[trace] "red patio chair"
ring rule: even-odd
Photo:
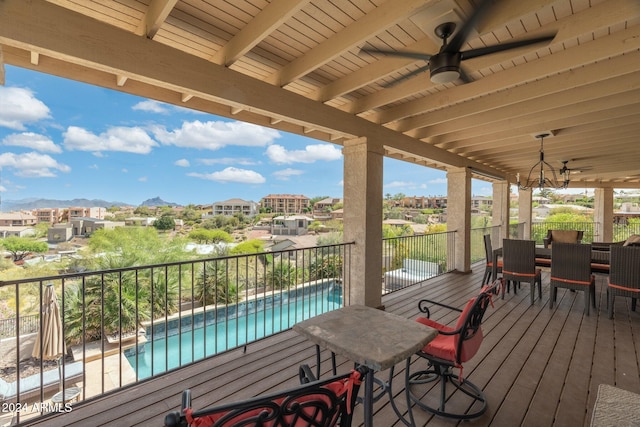
[[[426,318],[417,318],[418,322],[437,329],[440,335],[415,354],[429,361],[428,369],[410,373],[410,360],[407,361],[406,373],[407,395],[421,409],[440,416],[462,420],[476,418],[483,414],[487,407],[486,398],[482,390],[462,375],[463,364],[473,358],[479,349],[483,339],[481,324],[486,310],[492,303],[492,298],[502,286],[503,280],[499,279],[488,285],[483,287],[479,294],[468,301],[463,310],[430,300],[420,300],[419,309],[426,314]],[[454,328],[430,319],[428,304],[432,304],[461,313]],[[437,392],[437,387],[432,387],[428,391],[420,390],[419,396],[414,392],[419,384],[434,384],[440,380],[440,394],[432,398],[433,391]],[[446,405],[449,401],[458,408],[463,407],[468,409],[464,412],[452,412],[447,410]],[[453,392],[447,392],[447,383],[455,386]],[[460,404],[460,399],[465,399],[464,404]],[[459,370],[458,374],[454,373],[454,368]]]
[[[175,411],[166,415],[164,426],[169,427],[246,427],[250,426],[277,427],[346,426],[351,426],[352,412],[355,405],[360,384],[367,371],[366,367],[361,366],[349,373],[322,380],[315,380],[308,366],[300,366],[300,377],[302,385],[288,390],[257,397],[240,402],[230,403],[196,411],[191,408],[191,390],[184,390],[182,397],[182,412]]]

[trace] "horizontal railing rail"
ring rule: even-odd
[[[455,263],[454,254],[455,232],[443,232],[390,238],[383,238],[383,289],[384,293],[395,291],[445,273],[451,271]]]
[[[73,273],[0,282],[0,289],[16,303],[15,310],[21,326],[28,321],[36,324],[35,331],[41,330],[45,323],[38,307],[43,307],[44,288],[51,283],[57,294],[66,351],[58,364],[32,357],[47,345],[41,341],[35,344],[38,333],[14,333],[0,342],[0,378],[14,393],[0,396],[0,401],[11,401],[26,407],[42,407],[40,413],[15,413],[16,418],[42,415],[48,408],[32,402],[45,402],[62,387],[68,392],[75,382],[83,384],[79,399],[89,399],[194,362],[217,353],[243,346],[274,333],[290,328],[294,323],[349,303],[349,285],[352,243],[235,256],[227,256],[162,264]]]

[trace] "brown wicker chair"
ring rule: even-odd
[[[516,287],[522,282],[530,283],[531,289],[531,305],[533,305],[535,300],[535,285],[538,284],[538,292],[542,299],[541,278],[541,270],[536,268],[535,259],[535,241],[529,240],[503,239],[503,277],[506,283],[506,291],[509,292],[511,282],[514,282],[514,292],[517,292]]]
[[[486,264],[485,271],[482,284],[488,284],[492,278],[493,262],[493,250],[491,240],[491,236],[488,234],[484,235],[484,240],[486,259]],[[501,260],[497,262],[497,273],[502,273],[503,262]],[[497,278],[493,278],[494,280]]]
[[[607,290],[607,295],[608,317],[613,318],[615,296],[620,296],[632,299],[632,311],[635,311],[637,298],[640,298],[640,247],[630,246],[612,246],[611,251],[609,280]]]
[[[550,284],[551,288],[550,309],[552,309],[557,298],[557,289],[562,288],[585,292],[585,311],[588,316],[590,313],[590,302],[595,309],[595,277],[591,272],[591,245],[587,244],[559,243],[555,243],[553,246],[551,262],[551,273]]]

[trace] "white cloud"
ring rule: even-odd
[[[6,153],[0,154],[0,168],[16,169],[15,175],[23,177],[53,177],[57,176],[55,171],[66,172],[70,172],[71,168],[64,164],[59,163],[54,159],[48,155],[32,152],[22,154]]]
[[[259,162],[253,159],[249,158],[234,158],[226,157],[224,158],[203,158],[196,160],[200,163],[205,165],[224,164],[228,165],[231,164],[237,164],[246,166],[259,164]]]
[[[1,185],[0,186],[0,192],[5,192],[7,191],[6,187],[5,187]]]
[[[112,127],[105,132],[98,135],[80,127],[70,126],[64,134],[64,147],[70,150],[87,151],[97,153],[108,151],[115,151],[139,154],[147,154],[151,152],[152,148],[159,145],[140,127]]]
[[[317,161],[328,161],[339,160],[342,156],[341,150],[335,146],[330,144],[318,144],[314,145],[307,145],[304,150],[288,150],[284,147],[280,145],[272,145],[267,148],[266,153],[270,160],[278,164],[303,163],[313,163]]]
[[[279,180],[289,180],[289,177],[302,175],[305,172],[302,170],[295,169],[289,168],[273,172],[274,177]]]
[[[435,179],[429,180],[428,182],[432,184],[447,184],[447,179],[445,178],[437,178]]]
[[[190,162],[186,159],[180,159],[176,161],[173,163],[177,166],[184,167],[188,167],[190,166]]]
[[[147,101],[142,101],[132,106],[132,110],[143,111],[161,114],[169,114],[169,109],[167,105],[163,103],[157,101],[151,100],[145,100]]]
[[[50,110],[44,103],[36,98],[31,90],[21,88],[0,86],[0,98],[2,101],[0,111],[0,126],[18,130],[25,130],[25,124],[32,123],[45,119],[50,118]]]
[[[272,143],[275,139],[281,137],[278,131],[251,124],[240,122],[232,122],[214,121],[202,122],[197,120],[192,122],[183,122],[182,127],[171,131],[159,126],[151,129],[157,140],[166,145],[174,145],[179,147],[214,150],[227,146],[239,146],[262,147]]]
[[[62,149],[49,138],[45,136],[31,132],[23,132],[25,133],[8,135],[3,139],[2,144],[8,146],[19,146],[28,148],[42,152],[61,153]]]
[[[190,176],[219,182],[231,182],[249,184],[261,184],[267,181],[265,179],[262,175],[254,171],[230,167],[229,167],[223,170],[207,174],[195,173],[190,173],[186,175]]]
[[[142,182],[146,182],[148,181],[148,177],[144,176],[141,177],[137,179],[139,180],[137,181]]]
[[[427,188],[427,185],[413,182],[397,181],[392,181],[392,182],[385,184],[384,183],[384,188],[401,188],[406,190],[425,189]]]

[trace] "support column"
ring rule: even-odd
[[[471,171],[467,168],[452,168],[447,170],[447,178],[448,182],[447,191],[447,231],[456,231],[454,252],[455,260],[453,267],[459,272],[467,273],[471,271],[470,266],[470,240],[471,218]]]
[[[510,204],[510,185],[508,181],[493,182],[492,219],[492,225],[497,231],[492,236],[492,242],[495,247],[502,247],[502,239],[509,237],[509,226]]]
[[[384,152],[382,144],[377,144],[366,138],[360,138],[353,140],[345,141],[343,150],[344,162],[344,242],[355,242],[350,258],[349,305],[358,304],[374,307],[381,307],[382,283],[382,246],[383,158]]]
[[[594,220],[595,224],[594,237],[595,242],[613,242],[613,188],[595,188],[594,213]]]
[[[518,222],[524,226],[523,230],[520,230],[522,234],[519,237],[523,239],[531,239],[532,215],[532,188],[527,190],[519,190],[518,205],[519,205],[518,214]]]

